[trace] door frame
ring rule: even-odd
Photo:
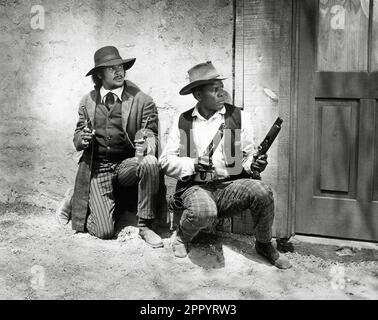
[[[289,209],[288,213],[288,228],[294,237],[295,234],[296,212],[296,199],[297,177],[297,146],[298,138],[297,134],[298,130],[298,116],[299,94],[298,86],[299,84],[299,74],[300,66],[299,53],[300,55],[299,46],[300,25],[301,11],[301,7],[300,2],[304,0],[293,0],[292,7],[292,31],[291,76],[291,91],[290,96],[291,100],[290,109],[290,121],[289,144],[289,171],[288,175],[289,179],[288,184],[288,197],[289,201],[288,205]]]
[[[295,60],[292,65],[292,77],[293,89],[291,117],[292,121],[291,130],[291,153],[293,157],[290,162],[290,170],[289,174],[292,184],[290,184],[291,210],[291,226],[294,234],[296,234],[297,203],[298,173],[298,160],[299,156],[298,152],[299,148],[298,145],[299,141],[298,134],[300,125],[298,111],[301,105],[311,104],[311,98],[315,91],[314,87],[307,88],[312,92],[306,95],[299,94],[305,90],[304,84],[299,81],[300,76],[302,72],[308,74],[309,82],[314,83],[315,74],[315,70],[309,66],[306,62],[312,59],[314,62],[311,66],[315,65],[316,53],[316,34],[313,34],[313,27],[317,22],[317,10],[306,10],[307,5],[311,5],[313,9],[318,5],[319,0],[294,0],[293,9],[293,50],[292,57]],[[304,37],[312,37],[313,41],[304,43],[301,39]],[[307,56],[306,61],[303,61],[302,56]],[[315,14],[308,14],[315,11]],[[315,33],[318,31],[315,27]],[[319,235],[317,237],[323,237]]]

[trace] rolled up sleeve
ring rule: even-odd
[[[167,143],[159,159],[159,164],[164,173],[168,176],[176,179],[181,180],[185,177],[193,175],[195,172],[195,166],[194,168],[195,159],[188,157],[180,157],[180,132],[178,128],[178,118],[174,124],[167,139]]]

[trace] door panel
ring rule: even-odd
[[[300,0],[299,54],[297,173],[298,179],[296,190],[296,233],[312,234],[355,239],[378,241],[377,163],[378,147],[377,126],[378,122],[377,113],[378,84],[376,72],[372,72],[374,57],[371,50],[375,46],[373,13],[378,0],[345,1],[331,0]]]
[[[318,71],[367,71],[368,33],[368,19],[369,7],[366,0],[354,2],[349,5],[345,4],[343,6],[339,0],[329,0],[327,1],[320,1],[318,13],[319,17],[318,38]],[[365,4],[363,7],[361,3]]]
[[[353,102],[333,102],[318,101],[316,108],[319,114],[320,125],[315,138],[317,149],[314,154],[318,156],[315,163],[318,171],[314,174],[319,177],[319,183],[315,189],[319,195],[326,194],[342,194],[345,196],[350,196],[353,189],[353,183],[355,183],[355,175],[352,175],[356,168],[354,158],[356,141],[356,119],[357,103]]]

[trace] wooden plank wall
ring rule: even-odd
[[[378,201],[378,99],[377,101],[376,99],[374,108],[375,118],[375,125],[376,123],[375,130],[375,135],[374,139],[375,143],[374,150],[374,156],[373,161],[374,165],[373,178],[373,201]]]
[[[274,226],[274,235],[278,237],[287,237],[293,234],[290,205],[289,161],[291,148],[289,139],[290,131],[292,56],[292,46],[293,0],[235,0],[236,23],[235,30],[235,66],[234,101],[236,105],[241,106],[254,117],[256,143],[260,143],[278,115],[285,120],[280,134],[270,151],[268,160],[269,164],[263,175],[263,180],[273,188],[275,197],[276,211]],[[248,215],[244,214],[233,219],[233,231],[237,233],[252,233],[251,226],[251,220]]]
[[[371,58],[372,56],[371,67],[371,71],[378,71],[378,0],[374,0],[373,3],[373,13],[372,34],[372,44],[371,49],[372,47],[372,53]]]

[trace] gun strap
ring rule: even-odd
[[[225,126],[225,125],[223,122],[219,127],[215,135],[205,150],[202,156],[209,156],[210,160],[212,156],[216,149],[219,145],[223,137]]]

